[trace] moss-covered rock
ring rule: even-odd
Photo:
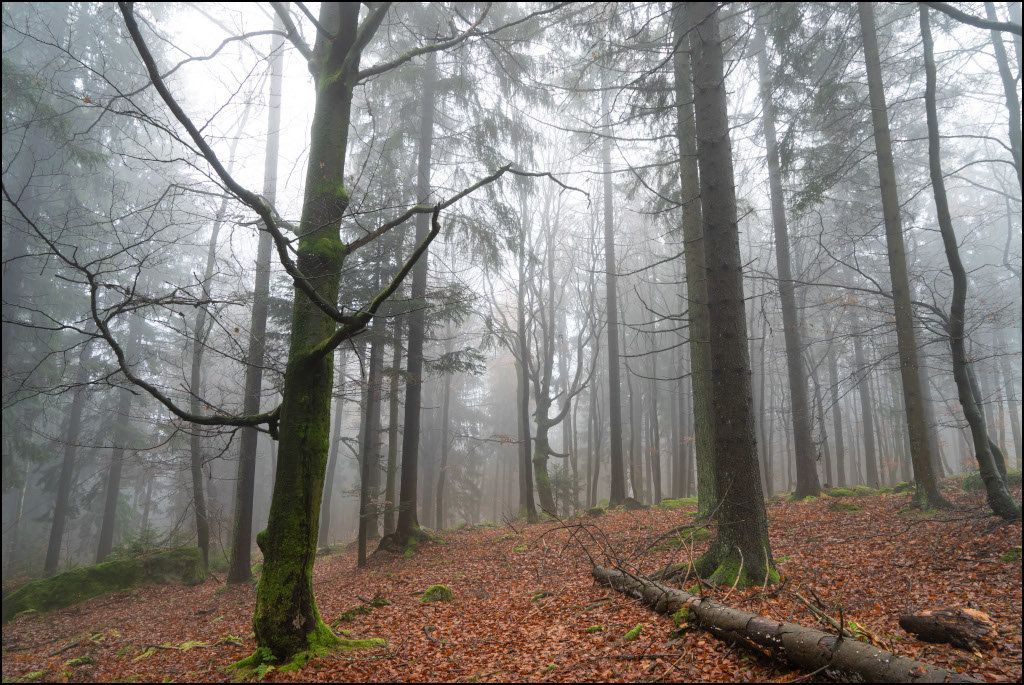
[[[658,505],[659,508],[666,509],[678,509],[697,505],[697,497],[682,497],[684,498],[670,499],[663,499]]]
[[[1016,546],[1000,556],[999,560],[1003,562],[1009,562],[1020,561],[1022,554],[1022,546]]]
[[[863,511],[863,508],[851,502],[835,501],[829,504],[828,509],[833,512],[858,512]]]
[[[828,491],[827,496],[836,498],[843,497],[852,497],[858,494],[851,489],[845,488],[837,488],[832,490]]]
[[[594,517],[598,517],[603,515],[606,513],[606,509],[599,506],[587,508],[586,512],[587,516]]]
[[[626,510],[630,511],[634,511],[641,510],[649,508],[649,507],[638,500],[634,498],[630,497],[626,497],[623,501],[622,505]]]
[[[896,493],[902,493],[913,492],[915,489],[915,484],[912,482],[902,481],[892,488],[892,491]]]
[[[453,593],[446,586],[440,585],[434,585],[426,590],[420,599],[421,602],[426,603],[446,601],[452,601],[454,598]]]
[[[357,616],[370,615],[374,612],[371,607],[364,605],[360,605],[347,609],[338,616],[334,623],[349,622],[353,621]]]
[[[861,496],[875,495],[877,492],[876,490],[867,486],[862,485],[858,485],[853,488],[856,495]]]
[[[205,578],[199,548],[180,548],[170,551],[151,554],[133,559],[107,562],[92,566],[82,567],[45,579],[28,583],[3,600],[2,622],[6,623],[19,613],[30,610],[45,612],[67,607],[95,596],[123,591],[135,587],[148,584],[171,584],[194,585],[201,583]]]

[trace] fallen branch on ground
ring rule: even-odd
[[[597,581],[623,593],[641,600],[659,613],[671,614],[685,607],[696,617],[695,623],[722,639],[740,644],[771,657],[785,660],[797,667],[811,671],[822,671],[841,682],[853,679],[868,682],[947,682],[968,683],[979,682],[966,676],[901,656],[858,641],[840,637],[792,623],[773,620],[715,602],[660,583],[620,571],[594,565],[593,576]]]

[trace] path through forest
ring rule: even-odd
[[[445,681],[793,681],[806,675],[694,630],[673,638],[671,619],[654,614],[638,602],[593,583],[588,558],[569,537],[607,539],[621,558],[630,557],[645,572],[686,555],[672,544],[636,559],[656,535],[692,519],[693,508],[618,512],[559,523],[472,528],[444,532],[440,540],[422,545],[411,558],[373,558],[366,570],[355,569],[355,546],[321,559],[314,572],[318,603],[325,620],[356,637],[384,637],[388,647],[314,660],[299,673],[268,672],[264,680]],[[754,612],[809,625],[818,625],[794,595],[817,596],[826,605],[842,602],[844,620],[856,622],[902,654],[989,681],[1021,680],[1021,525],[984,515],[982,496],[949,489],[945,492],[963,508],[953,512],[921,515],[907,511],[910,495],[877,495],[770,503],[771,546],[786,581],[781,591],[718,591],[717,600]],[[212,578],[198,587],[154,587],[100,598],[44,616],[22,616],[3,630],[3,677],[84,682],[114,680],[230,680],[233,674],[220,668],[254,651],[251,623],[255,586],[225,587]],[[987,612],[1000,628],[996,646],[976,653],[914,641],[897,626],[900,613],[969,605]],[[371,599],[380,592],[392,603],[346,622],[335,622],[344,611]],[[455,594],[453,602],[421,603],[418,594],[435,584],[445,584]],[[636,640],[626,641],[624,635],[640,623],[643,627]],[[838,503],[859,507],[862,511],[834,511]],[[599,545],[589,542],[590,554],[599,554]],[[696,542],[696,553],[709,543]]]

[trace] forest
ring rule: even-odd
[[[2,474],[3,682],[403,681],[490,682],[1020,682],[1022,675],[1021,459],[1022,242],[1021,3],[466,2],[2,3]]]

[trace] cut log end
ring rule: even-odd
[[[955,647],[972,650],[992,644],[997,636],[995,624],[989,616],[983,612],[968,608],[930,610],[914,615],[904,615],[899,618],[900,626],[908,633],[914,635],[921,640],[934,643],[947,643]]]

